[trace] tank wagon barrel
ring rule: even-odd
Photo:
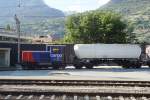
[[[121,44],[76,44],[74,47],[75,53],[77,57],[81,59],[86,58],[101,58],[99,59],[104,58],[104,59],[107,58],[134,58],[139,59],[139,58],[141,54],[141,50],[142,51],[139,45],[122,44]]]
[[[102,63],[108,63],[113,62],[124,67],[133,67],[140,68],[141,64],[142,65],[141,59],[142,47],[141,49],[140,45],[134,44],[76,44],[75,46],[74,44],[74,49],[77,59],[75,66],[79,67],[86,66],[88,68],[93,68],[93,66],[96,66]]]

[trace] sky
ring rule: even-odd
[[[54,8],[64,11],[68,11],[66,12],[71,11],[82,12],[90,10],[94,10],[105,4],[111,0],[44,0],[45,3],[49,6],[53,8]]]

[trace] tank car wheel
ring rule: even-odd
[[[142,65],[140,64],[136,64],[135,67],[136,68],[138,69],[141,68]]]
[[[31,66],[26,69],[28,70],[34,70],[36,69],[32,66]]]
[[[82,65],[78,65],[76,64],[74,65],[76,69],[82,69]]]
[[[150,68],[150,64],[147,64],[149,68]]]
[[[93,65],[92,64],[88,64],[84,66],[88,69],[93,69]]]
[[[132,68],[130,69],[136,68],[140,68],[141,64],[129,62],[128,62],[124,64],[123,65],[122,67],[127,69]]]
[[[136,66],[137,67],[134,67],[138,69],[142,67],[140,66]]]
[[[76,69],[82,69],[82,66],[75,66]]]
[[[66,66],[67,65],[60,65],[59,68],[61,70],[65,70]]]
[[[148,60],[147,65],[150,69],[150,62]]]
[[[28,70],[30,65],[31,64],[24,63],[26,64],[22,64],[22,69],[24,70]]]
[[[58,70],[59,68],[59,66],[54,66],[53,68],[54,70]]]
[[[131,67],[123,65],[122,68],[127,69],[129,69]]]
[[[26,66],[22,66],[23,71],[24,70],[28,70],[28,67]]]
[[[129,67],[133,68],[137,68],[138,69],[139,67],[140,69],[142,64],[138,63],[131,63],[131,66]]]
[[[35,68],[31,65],[27,65],[29,66],[26,66],[22,69],[27,70],[35,70]]]
[[[127,69],[131,68],[131,65],[129,64],[125,64],[121,66],[123,67],[121,68]]]

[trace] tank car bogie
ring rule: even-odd
[[[125,68],[141,68],[142,64],[141,62],[137,60],[138,61],[129,61],[131,60],[122,62],[122,67]]]
[[[86,63],[85,66],[87,69],[91,69],[95,66],[91,63]]]

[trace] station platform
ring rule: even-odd
[[[140,81],[150,81],[150,68],[134,69],[124,69],[117,67],[113,68],[106,68],[90,69],[74,69],[56,70],[24,70],[6,71],[0,71],[0,79],[27,79],[44,80],[119,80]]]
[[[150,80],[144,79],[140,80],[142,79],[136,79],[128,78],[130,79],[125,79],[121,78],[123,79],[119,78],[108,78],[100,77],[102,78],[95,77],[91,77],[77,76],[66,76],[60,75],[62,76],[0,76],[0,81],[1,79],[5,79],[8,80],[6,79],[10,80],[8,79],[17,80],[98,80],[103,81],[101,80],[106,81],[119,81],[117,80],[122,81],[150,81]]]

